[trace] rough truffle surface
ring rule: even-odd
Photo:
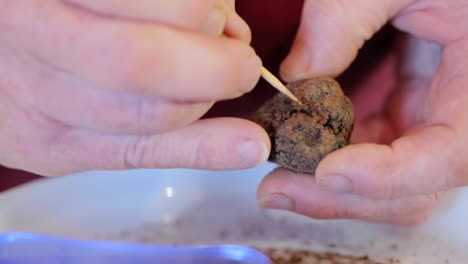
[[[283,167],[297,172],[314,174],[317,166],[324,157],[332,152],[348,145],[354,123],[354,113],[352,103],[344,94],[338,83],[334,80],[329,78],[315,78],[291,83],[287,85],[293,94],[302,102],[302,106],[292,101],[283,94],[278,94],[263,104],[250,119],[264,128],[269,134],[272,144],[272,149],[269,160],[278,164]]]

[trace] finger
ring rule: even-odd
[[[193,31],[211,33],[211,34],[222,33],[227,20],[226,5],[223,0],[208,0],[204,1],[188,0],[162,1],[164,0],[141,0],[133,2],[124,1],[102,0],[62,0],[66,3],[72,4],[81,8],[95,12],[104,16],[112,16],[116,18],[121,18],[161,23]]]
[[[148,136],[116,136],[97,133],[86,130],[72,129],[65,132],[59,137],[55,137],[48,147],[42,146],[36,146],[33,150],[38,158],[35,165],[28,168],[46,175],[58,175],[85,170],[149,168],[185,168],[223,170],[249,168],[266,161],[270,147],[268,137],[260,127],[250,122],[238,119],[223,119],[201,120],[185,128],[176,131],[163,134]]]
[[[235,5],[234,1],[226,0],[227,4],[229,7],[228,18],[226,22],[226,26],[224,30],[224,34],[229,37],[238,39],[250,44],[252,39],[251,32],[250,28],[246,22],[239,16],[235,10]]]
[[[368,39],[384,25],[391,18],[413,0],[385,0],[381,1],[365,0],[354,1],[322,0],[307,0],[304,5],[302,19],[295,41],[289,54],[281,66],[281,74],[284,79],[290,81],[307,78],[313,76],[336,76],[347,68],[356,56],[358,51]]]
[[[286,170],[281,169],[273,172],[264,178],[260,185],[257,193],[259,205],[265,208],[287,210],[318,219],[356,219],[374,222],[403,225],[413,225],[423,223],[428,217],[439,199],[439,195],[433,195],[421,196],[392,200],[374,200],[353,194],[337,194],[325,191],[315,184],[313,176],[308,175],[296,174]]]
[[[96,1],[90,0],[63,0],[67,3],[70,3],[84,9],[88,9],[101,15],[129,19],[156,22],[181,28],[192,31],[204,33],[213,36],[219,36],[225,31],[230,37],[239,39],[248,43],[250,42],[250,30],[246,23],[235,13],[234,6],[234,1],[216,0],[201,1],[191,0],[178,0],[169,2],[160,0],[155,1],[147,0],[134,2],[103,0]]]
[[[465,22],[468,14],[467,2],[462,0],[456,1],[446,1],[442,6],[432,1],[414,1],[414,4],[408,6],[394,19],[392,24],[399,29],[424,39],[429,40],[445,45],[450,43],[465,38],[468,32]]]
[[[240,41],[226,38],[212,38],[155,25],[116,21],[111,19],[99,18],[77,11],[73,13],[51,7],[46,13],[57,11],[57,15],[50,16],[43,21],[48,21],[47,31],[43,26],[34,28],[31,33],[38,40],[33,44],[29,41],[23,40],[43,63],[48,63],[61,70],[77,74],[78,76],[99,86],[121,91],[133,92],[149,96],[160,96],[169,98],[212,101],[237,97],[251,90],[260,77],[261,60],[255,54],[252,48]],[[24,25],[30,31],[31,25]],[[65,31],[62,25],[68,25]]]
[[[338,193],[352,193],[376,199],[395,199],[408,196],[422,195],[445,190],[454,186],[453,180],[460,169],[460,164],[464,164],[464,158],[459,155],[464,151],[453,128],[442,125],[438,126],[434,125],[417,129],[405,136],[394,141],[390,146],[386,145],[367,144],[353,145],[333,153],[326,157],[319,165],[316,172],[317,184],[326,190]]]
[[[164,132],[186,126],[204,115],[212,106],[214,102],[200,103],[187,103],[170,101],[163,98],[149,98],[121,92],[108,91],[59,72],[49,71],[49,78],[41,79],[36,78],[30,85],[37,88],[32,90],[34,99],[34,105],[44,113],[58,121],[73,127],[86,128],[97,131],[111,133],[145,135]]]

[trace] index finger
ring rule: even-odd
[[[223,0],[206,0],[202,1],[194,0],[174,0],[170,1],[162,0],[140,0],[136,1],[110,0],[62,0],[66,3],[69,3],[85,9],[91,10],[99,14],[121,18],[132,19],[136,20],[162,23],[186,29],[195,30],[200,29],[210,16],[225,15],[225,4]]]
[[[151,97],[163,97],[178,100],[203,101],[212,101],[235,98],[251,90],[260,77],[261,61],[252,48],[240,40],[205,36],[192,32],[161,25],[114,19],[90,14],[81,10],[69,10],[53,4],[45,3],[40,10],[32,6],[22,10],[26,15],[19,18],[18,28],[28,33],[20,36],[18,42],[24,44],[38,59],[54,68],[69,72],[86,81],[99,87],[128,92]],[[38,25],[29,23],[28,15],[45,22]],[[31,42],[31,35],[36,40]]]
[[[246,23],[235,13],[233,1],[217,0],[174,0],[170,1],[160,0],[117,1],[113,0],[62,0],[69,4],[95,12],[104,16],[111,16],[122,19],[155,22],[187,30],[199,32],[214,36],[218,36],[225,32],[230,36],[246,42],[250,42],[250,30]]]

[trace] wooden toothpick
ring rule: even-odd
[[[286,86],[276,77],[264,67],[262,67],[261,70],[261,76],[270,84],[279,91],[287,96],[292,100],[300,105],[302,105],[302,103],[298,100],[296,96],[294,96]]]

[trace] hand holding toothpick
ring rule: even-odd
[[[263,66],[262,65],[261,72],[261,76],[271,85],[279,91],[284,94],[293,101],[299,104],[299,106],[303,104],[298,100],[296,96],[290,92],[288,88],[275,76]],[[222,37],[228,37],[224,34],[222,34]]]

